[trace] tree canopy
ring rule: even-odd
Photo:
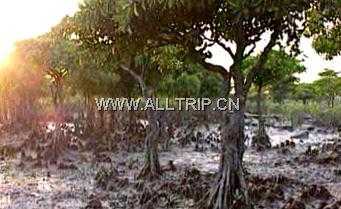
[[[312,8],[308,13],[308,22],[307,26],[306,35],[313,38],[313,45],[317,52],[326,56],[326,58],[331,59],[336,56],[341,54],[341,26],[340,22],[341,14],[341,0],[321,0],[319,4]]]

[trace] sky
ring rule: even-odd
[[[1,0],[0,7],[0,62],[13,48],[14,42],[20,40],[34,37],[49,31],[51,27],[55,25],[66,15],[72,15],[77,9],[80,0]],[[310,39],[303,38],[301,41],[301,48],[303,51],[304,64],[307,70],[307,71],[299,76],[303,82],[310,82],[318,78],[318,73],[325,68],[330,68],[339,71],[341,70],[341,56],[337,57],[330,61],[324,60],[323,57],[317,54],[312,47]],[[213,57],[210,61],[228,68],[231,64],[231,59],[227,59],[228,56],[224,50],[217,46],[210,48],[213,53]],[[257,45],[256,51],[261,51],[267,42],[267,37],[264,37],[264,40]]]
[[[1,0],[0,3],[0,62],[13,48],[14,42],[20,40],[34,37],[49,31],[51,27],[57,24],[65,15],[74,13],[78,7],[78,0]]]
[[[319,78],[318,73],[322,71],[323,69],[327,68],[335,70],[341,73],[341,56],[336,57],[332,60],[328,60],[324,59],[324,57],[320,55],[313,49],[312,44],[312,40],[307,38],[302,38],[300,41],[300,49],[304,52],[297,58],[304,61],[302,62],[306,69],[304,73],[299,74],[298,76],[302,82],[306,82],[310,83]],[[228,53],[223,50],[220,46],[214,45],[210,50],[213,54],[212,58],[209,62],[220,65],[228,69],[232,63],[232,59],[228,57]],[[255,50],[255,54],[259,54],[265,47],[269,40],[269,34],[266,34],[263,38],[257,45]],[[233,46],[229,44],[232,48],[233,50]]]

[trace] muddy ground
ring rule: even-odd
[[[164,174],[160,180],[152,182],[137,180],[136,176],[143,163],[143,153],[139,152],[130,153],[126,152],[113,153],[105,152],[95,155],[90,152],[73,152],[74,157],[64,165],[44,167],[36,167],[30,163],[23,162],[18,158],[1,158],[0,163],[0,209],[21,209],[25,208],[44,209],[77,209],[81,208],[92,209],[110,208],[119,209],[151,209],[166,208],[177,209],[194,208],[200,204],[199,200],[203,197],[214,182],[214,174],[218,171],[219,161],[219,152],[211,146],[204,146],[204,151],[196,151],[194,142],[184,146],[179,146],[180,137],[172,140],[171,150],[160,152],[160,159]],[[268,127],[268,132],[271,138],[273,149],[260,151],[248,147],[244,156],[244,162],[250,196],[253,201],[255,208],[294,209],[336,209],[341,208],[341,144],[340,135],[337,131],[324,128],[313,127],[309,124],[305,124],[300,129],[288,130],[282,127]],[[255,124],[249,123],[246,132],[251,137]]]

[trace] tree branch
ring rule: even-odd
[[[272,49],[276,44],[278,38],[280,34],[280,29],[278,26],[271,35],[270,41],[269,42],[266,47],[265,47],[256,64],[255,64],[247,75],[246,80],[244,86],[244,90],[246,94],[249,90],[257,73],[259,73],[266,63],[267,59],[268,56]]]
[[[139,75],[132,70],[128,67],[122,64],[121,63],[120,68],[123,70],[129,73],[139,84],[140,85],[143,96],[147,96],[145,95],[147,88],[143,79],[142,76]]]
[[[217,65],[209,63],[205,62],[207,61],[202,61],[200,64],[207,70],[211,72],[220,74],[224,79],[228,78],[229,77],[229,73],[224,67]]]
[[[232,51],[230,47],[226,46],[225,44],[220,41],[216,41],[216,43],[220,46],[226,51],[228,52],[232,59],[235,59],[235,55]]]
[[[193,48],[192,49],[190,52],[192,60],[193,58],[195,62],[200,64],[201,65],[207,70],[211,72],[220,74],[224,79],[227,79],[229,77],[229,73],[224,67],[206,62],[205,59],[206,61],[207,56],[204,55],[203,52],[205,50],[205,46],[203,49],[201,49],[198,51]]]
[[[254,51],[256,47],[256,44],[253,44],[253,45],[249,52],[243,56],[243,60],[244,59],[250,56]]]
[[[235,54],[232,52],[231,48],[227,46],[220,40],[218,39],[220,38],[209,38],[204,35],[202,37],[206,40],[211,42],[210,45],[211,46],[212,46],[216,43],[220,46],[226,51],[227,51],[233,60],[235,58]]]

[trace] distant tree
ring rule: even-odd
[[[186,97],[191,98],[196,97],[215,98],[219,97],[222,93],[222,87],[223,79],[218,75],[213,73],[207,72],[200,66],[195,65],[192,63],[187,63],[181,68],[183,69],[174,70],[172,74],[171,74],[160,82],[159,89],[160,93],[165,96],[178,97]]]
[[[305,35],[313,38],[313,46],[318,53],[324,55],[328,59],[332,59],[336,56],[341,55],[341,0],[322,0],[319,4],[312,8],[308,13],[307,28],[305,32]],[[320,76],[321,78],[315,82],[319,95],[327,97],[329,107],[333,107],[336,94],[340,93],[339,82],[340,78],[338,78],[333,71],[329,70],[325,70]]]
[[[69,71],[70,70],[75,67],[76,61],[76,49],[73,44],[69,41],[61,40],[54,40],[50,34],[48,33],[44,35],[36,38],[22,41],[17,44],[17,51],[24,54],[24,58],[28,65],[36,66],[42,72],[45,74],[51,85],[49,86],[53,102],[56,108],[63,104],[63,91],[65,79]]]
[[[270,89],[270,95],[273,100],[274,101],[281,104],[287,99],[291,98],[294,91],[295,87],[299,81],[299,80],[300,79],[293,75],[289,75],[285,76],[271,84]]]
[[[223,86],[223,80],[219,74],[215,74],[208,72],[210,73],[207,73],[203,74],[201,82],[200,95],[201,98],[216,98],[222,95],[224,93],[222,92]]]
[[[178,96],[185,98],[196,97],[198,96],[201,86],[200,80],[198,76],[194,74],[192,75],[190,75],[186,73],[184,73],[177,79],[176,86],[172,86],[175,87],[178,89],[179,94]]]
[[[26,48],[21,48],[20,46],[21,42],[15,44],[17,45],[12,53],[10,59],[11,61],[5,68],[0,70],[0,97],[2,98],[0,104],[0,121],[2,117],[5,124],[10,125],[17,128],[23,125],[28,128],[34,128],[37,124],[38,114],[38,110],[41,110],[42,104],[39,99],[45,93],[43,88],[45,83],[44,76],[45,75],[38,65],[34,65],[27,60],[28,55]]]
[[[121,80],[134,80],[138,85],[140,91],[136,96],[141,96],[146,99],[149,98],[155,98],[158,84],[163,78],[168,76],[169,72],[173,71],[172,66],[182,65],[181,59],[176,60],[174,54],[179,54],[179,48],[175,46],[167,46],[150,49],[143,43],[139,37],[134,36],[123,23],[122,17],[128,14],[124,10],[127,6],[128,1],[123,1],[107,0],[101,1],[89,0],[80,5],[80,10],[72,17],[66,17],[62,23],[62,35],[69,39],[75,36],[74,41],[83,47],[87,48],[92,51],[97,49],[112,53],[111,59],[114,64],[112,67],[113,72],[120,76]],[[145,143],[145,164],[139,176],[140,177],[149,177],[153,178],[157,177],[161,174],[161,170],[158,157],[158,140],[160,128],[158,125],[158,120],[162,120],[161,115],[149,108],[146,112],[146,116],[149,122]]]
[[[341,93],[340,78],[338,76],[336,71],[328,69],[324,69],[324,71],[319,73],[320,79],[315,81],[314,84],[317,90],[317,93],[321,96],[327,99],[327,103],[329,107],[333,108],[334,106],[335,98],[340,91]]]
[[[296,85],[294,92],[294,98],[295,98],[302,101],[302,102],[305,106],[308,102],[309,101],[315,99],[317,96],[317,92],[315,87],[314,84],[303,83]]]
[[[293,76],[293,74],[303,72],[306,68],[295,58],[291,57],[283,51],[279,51],[273,50],[269,55],[268,59],[266,63],[261,72],[256,75],[255,78],[254,84],[257,90],[257,112],[259,120],[259,125],[257,134],[253,140],[253,145],[259,147],[263,148],[267,148],[271,147],[271,145],[269,137],[266,133],[265,126],[265,120],[263,114],[265,110],[264,105],[262,102],[264,100],[263,95],[263,90],[281,81]],[[250,63],[254,62],[258,58],[253,58],[253,60],[246,61],[246,65],[250,65]]]

